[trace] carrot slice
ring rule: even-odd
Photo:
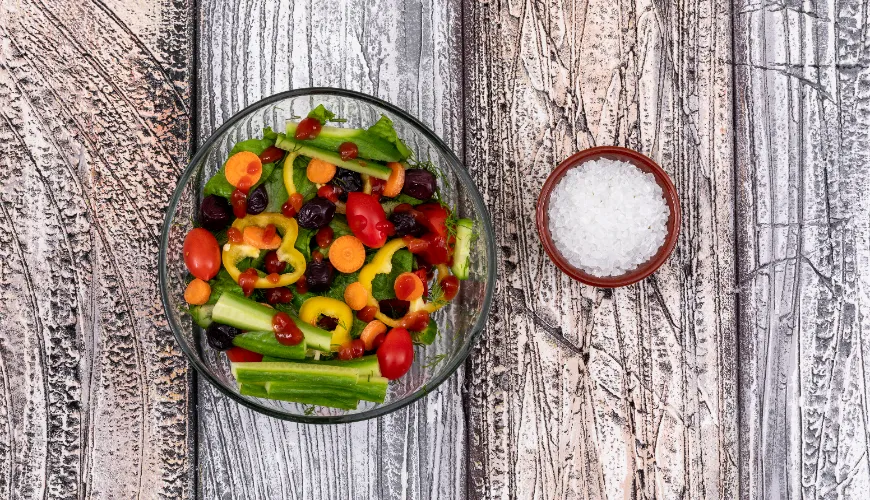
[[[331,245],[328,253],[330,262],[334,268],[343,273],[351,273],[360,269],[363,265],[365,261],[365,249],[361,241],[353,235],[345,235],[335,240]]]
[[[210,286],[206,281],[196,278],[189,283],[184,293],[184,297],[186,302],[192,305],[202,305],[208,302],[211,292]]]
[[[273,250],[280,247],[282,240],[280,236],[273,229],[266,228],[262,228],[255,226],[246,226],[243,231],[243,242],[259,249]]]
[[[230,184],[237,188],[241,186],[249,188],[258,182],[262,174],[262,163],[259,157],[252,152],[242,151],[231,156],[227,161],[225,165],[225,177]]]
[[[367,305],[369,293],[362,284],[358,282],[355,282],[346,287],[344,294],[344,299],[346,304],[353,310],[358,311],[362,309]]]
[[[398,299],[408,301],[415,300],[422,297],[424,287],[422,282],[416,274],[409,272],[405,272],[398,276],[394,284],[394,290]]]
[[[320,184],[326,184],[333,178],[336,172],[336,165],[315,158],[310,161],[307,167],[307,177],[312,182]]]
[[[382,194],[387,197],[394,197],[400,194],[404,184],[405,176],[405,169],[399,162],[391,162],[386,164],[393,171],[387,181]]]
[[[370,351],[373,347],[373,343],[377,336],[386,332],[387,328],[385,324],[378,320],[373,320],[367,324],[361,333],[360,338],[365,344],[365,349]]]

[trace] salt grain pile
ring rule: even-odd
[[[653,175],[642,171],[630,163],[607,159],[597,159],[568,170],[552,191],[549,206],[549,227],[552,238],[559,252],[572,264],[592,275],[600,277],[622,275],[650,259],[665,241],[669,211],[660,188]]]

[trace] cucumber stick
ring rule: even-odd
[[[356,368],[359,372],[360,376],[372,375],[377,377],[381,376],[378,360],[376,354],[372,354],[350,360],[319,360],[307,359],[301,362],[308,364],[317,364],[350,368]]]
[[[392,172],[390,168],[383,164],[373,161],[355,160],[343,160],[337,153],[306,145],[305,143],[279,134],[276,142],[276,146],[287,151],[295,152],[303,156],[319,159],[343,168],[385,180],[389,179]]]
[[[336,387],[325,385],[314,387],[306,384],[294,382],[266,382],[264,385],[269,397],[285,394],[308,393],[325,397],[335,397],[369,401],[380,403],[384,401],[389,380],[381,377],[372,377],[361,381],[354,386],[348,387]]]
[[[272,394],[268,393],[264,384],[243,383],[239,385],[239,390],[240,394],[250,396],[298,403],[303,404],[311,404],[321,406],[331,407],[348,410],[356,409],[358,404],[358,398],[348,396],[341,394],[317,392],[306,389],[296,390],[288,390],[281,393]]]
[[[303,144],[328,151],[337,152],[340,145],[345,142],[352,142],[358,147],[358,157],[373,160],[387,162],[397,162],[404,159],[395,145],[363,129],[323,126],[318,136],[314,139],[298,141]],[[295,138],[298,122],[288,122],[286,129],[286,137]]]
[[[215,304],[211,314],[213,321],[232,326],[243,330],[255,332],[272,332],[272,320],[277,311],[249,299],[234,294],[224,293]],[[296,318],[290,317],[304,334],[306,347],[328,352],[331,347],[331,333],[306,323]]]
[[[200,305],[198,306],[190,306],[190,315],[195,323],[202,328],[207,328],[212,322],[212,315],[213,305]]]
[[[454,261],[452,267],[453,274],[460,280],[465,280],[469,278],[470,256],[472,240],[474,239],[473,222],[468,219],[458,219],[456,227],[456,239],[454,255]]]
[[[215,304],[212,313],[212,319],[216,322],[224,324],[248,331],[272,331],[272,320],[277,311],[246,298],[230,293],[223,293]]]
[[[311,386],[323,385],[336,386],[354,386],[360,380],[358,369],[324,365],[319,365],[291,362],[237,362],[231,364],[231,372],[239,383],[261,383],[279,381],[305,383]]]
[[[256,332],[248,332],[240,334],[233,338],[233,345],[250,351],[285,360],[289,359],[300,360],[305,358],[307,348],[305,339],[297,345],[291,346],[281,344],[276,338],[274,332],[270,331],[260,331]]]

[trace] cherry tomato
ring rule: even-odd
[[[321,187],[317,191],[317,196],[323,198],[327,199],[334,203],[338,202],[342,189],[336,186],[327,184]]]
[[[379,310],[379,308],[375,306],[367,306],[357,312],[357,318],[367,323],[372,321]]]
[[[363,356],[365,352],[365,343],[360,339],[353,339],[350,344],[354,358],[358,358]]]
[[[346,211],[347,220],[353,234],[365,245],[371,248],[380,248],[385,244],[390,227],[383,223],[388,222],[383,208],[374,196],[358,192],[350,192],[348,196]]]
[[[241,287],[246,297],[248,297],[251,295],[255,288],[256,283],[259,277],[257,272],[255,268],[249,268],[241,273],[239,276],[238,281],[239,286]]]
[[[433,233],[428,233],[423,235],[420,239],[424,241],[428,244],[424,250],[418,254],[430,264],[434,265],[448,263],[449,251],[447,244],[447,240],[445,236],[440,235]]]
[[[281,149],[274,146],[270,146],[259,155],[262,164],[273,163],[283,158],[284,154],[284,150]]]
[[[430,231],[436,233],[437,235],[447,237],[446,221],[449,215],[447,208],[440,204],[434,203],[425,203],[417,206],[416,210],[425,216],[425,220],[421,221]]]
[[[353,349],[350,343],[346,343],[339,348],[338,355],[339,360],[350,360],[354,357],[353,353]]]
[[[275,304],[280,304],[289,303],[292,301],[293,295],[292,291],[288,288],[284,287],[279,287],[277,288],[265,289],[264,293],[267,303],[274,305]]]
[[[306,117],[300,121],[295,132],[295,138],[299,140],[313,140],[318,136],[322,128],[322,124],[316,118]]]
[[[283,273],[288,263],[280,260],[275,249],[267,253],[265,257],[265,269],[267,273]]]
[[[245,192],[240,189],[236,189],[232,192],[230,200],[233,210],[234,215],[238,218],[244,218],[247,213],[247,196]]]
[[[387,333],[382,345],[377,349],[377,355],[380,369],[383,376],[391,380],[397,379],[404,375],[410,368],[414,359],[414,353],[412,341],[409,332],[404,328],[394,328]]]
[[[262,354],[253,352],[240,347],[233,347],[226,351],[227,358],[232,362],[258,362],[262,361],[263,356]]]
[[[207,281],[216,276],[221,266],[221,258],[220,249],[214,235],[207,230],[202,228],[195,228],[190,231],[185,238],[183,245],[183,252],[185,264],[190,272],[193,276],[202,280]]]

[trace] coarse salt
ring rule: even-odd
[[[653,174],[644,172],[629,162],[601,158],[588,161],[567,171],[551,192],[549,206],[549,229],[554,244],[563,257],[575,266],[596,277],[619,276],[646,262],[655,254],[665,241],[669,211],[661,188],[656,182]]]

